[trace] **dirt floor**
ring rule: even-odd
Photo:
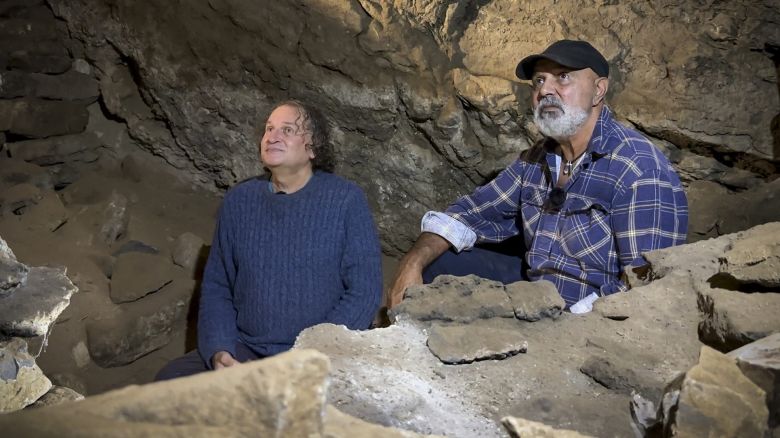
[[[126,365],[113,367],[100,367],[90,356],[86,325],[95,320],[116,318],[128,309],[128,304],[116,304],[110,299],[112,265],[117,259],[112,255],[129,242],[140,242],[156,249],[163,258],[171,258],[175,239],[184,232],[194,233],[209,246],[220,198],[217,194],[194,188],[170,175],[164,166],[149,157],[138,156],[122,161],[107,160],[80,174],[74,183],[61,190],[41,190],[45,195],[60,200],[60,205],[25,199],[23,214],[8,214],[0,216],[0,234],[9,244],[19,261],[30,266],[65,266],[69,277],[80,290],[73,296],[69,306],[58,319],[47,339],[39,338],[30,340],[29,350],[34,354],[40,351],[37,363],[55,384],[70,387],[85,395],[92,395],[132,384],[143,384],[151,381],[158,370],[169,361],[196,347],[196,301],[191,303],[187,322],[169,328],[168,343]],[[100,241],[101,225],[107,220],[104,212],[113,194],[118,194],[127,199],[126,229],[116,242],[109,244]],[[158,304],[149,295],[131,303],[132,311],[141,315],[152,314]],[[392,279],[397,261],[390,257],[382,257],[386,284]],[[200,273],[195,273],[192,294],[195,298]],[[63,223],[48,228],[41,223],[56,223],[59,216],[63,216]],[[171,275],[181,275],[179,267],[170,264]],[[136,272],[139,281],[147,276],[148,272]],[[17,163],[3,161],[6,170]]]

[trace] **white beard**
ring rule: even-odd
[[[552,96],[546,96],[540,102],[534,111],[534,121],[540,132],[544,135],[560,141],[572,137],[577,131],[588,119],[590,112],[576,107],[565,104],[558,99]],[[561,112],[542,112],[542,109],[550,106],[558,108]]]

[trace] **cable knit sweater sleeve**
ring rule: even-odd
[[[355,187],[350,196],[345,224],[345,247],[340,267],[340,274],[345,290],[342,296],[327,316],[326,321],[335,324],[342,324],[353,330],[369,328],[380,305],[382,294],[381,250],[376,229],[365,195],[359,188]]]
[[[230,198],[228,194],[221,206],[216,228],[204,273],[201,291],[199,310],[198,333],[198,349],[203,360],[211,368],[211,358],[217,351],[228,351],[236,358],[235,343],[238,338],[238,330],[236,324],[236,310],[234,306],[232,290],[234,285],[237,267],[233,258],[230,227],[231,215],[228,214]]]

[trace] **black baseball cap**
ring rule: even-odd
[[[608,77],[609,73],[609,64],[600,52],[589,43],[584,41],[570,40],[560,40],[550,45],[543,53],[528,56],[519,62],[516,68],[516,74],[518,78],[525,80],[530,80],[534,72],[534,66],[539,60],[544,59],[553,61],[563,66],[577,70],[586,68],[590,68],[600,77]]]

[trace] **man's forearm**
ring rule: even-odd
[[[388,301],[387,304],[388,308],[392,308],[402,301],[405,290],[409,286],[422,283],[422,271],[426,267],[449,248],[450,244],[447,240],[436,234],[423,232],[408,253],[401,259],[396,277],[387,297]]]
[[[418,238],[413,246],[401,260],[400,265],[403,267],[407,267],[418,269],[421,271],[442,254],[449,249],[450,243],[442,237],[433,233],[423,232]]]

